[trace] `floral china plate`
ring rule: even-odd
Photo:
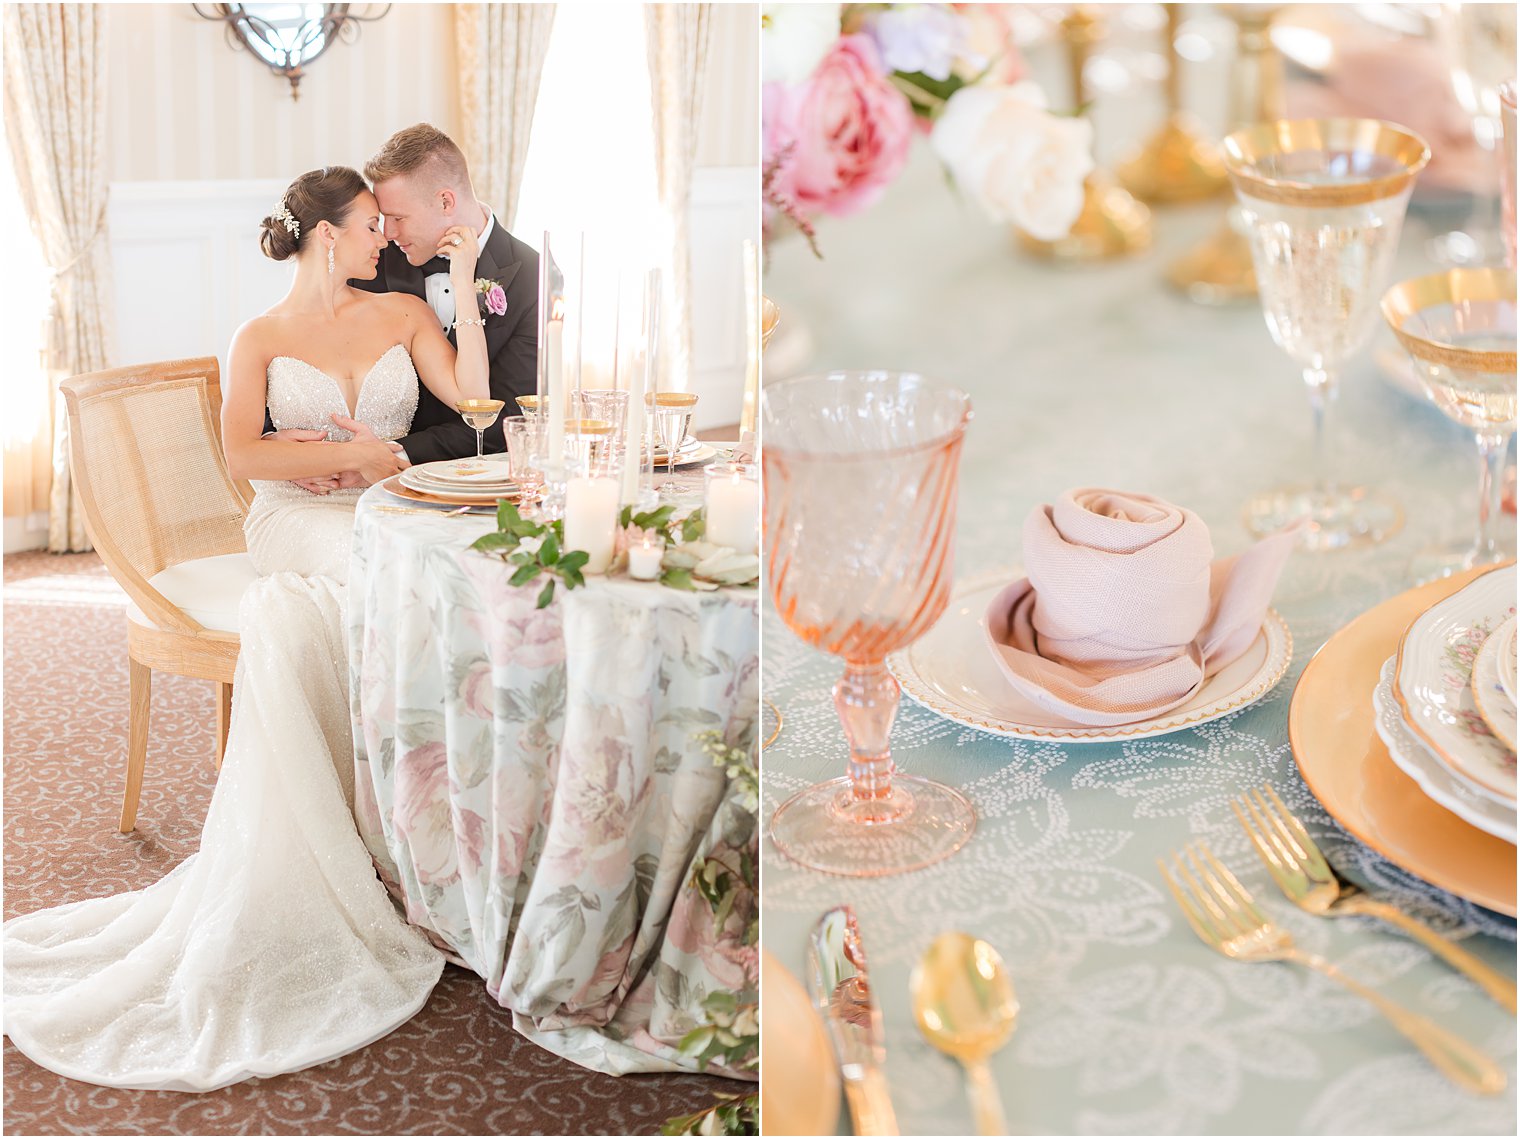
[[[1515,648],[1515,618],[1511,617],[1480,646],[1474,660],[1471,684],[1474,702],[1488,727],[1512,752],[1516,750],[1516,725],[1517,709],[1512,695],[1513,683],[1512,676]],[[1511,670],[1510,684],[1506,686],[1505,667],[1506,656]]]
[[[1145,739],[1196,726],[1243,708],[1265,695],[1285,673],[1291,658],[1292,640],[1285,621],[1270,609],[1257,637],[1242,656],[1210,677],[1189,702],[1165,714],[1117,726],[1094,727],[1070,722],[1023,696],[1011,687],[985,644],[986,611],[995,594],[1018,574],[1005,570],[969,580],[958,587],[941,619],[917,642],[888,656],[887,662],[906,696],[948,720],[994,735],[1027,740],[1050,740],[1073,743]]]
[[[1515,810],[1475,791],[1438,761],[1405,724],[1400,706],[1393,692],[1393,679],[1398,659],[1390,657],[1382,667],[1379,683],[1373,694],[1374,726],[1395,764],[1415,781],[1430,798],[1474,826],[1513,844],[1517,842],[1517,816]]]
[[[1490,730],[1474,699],[1472,682],[1474,661],[1483,642],[1515,614],[1516,568],[1511,564],[1482,574],[1455,594],[1429,608],[1412,622],[1399,644],[1393,690],[1407,726],[1445,767],[1482,794],[1514,809],[1516,801],[1516,752]]]

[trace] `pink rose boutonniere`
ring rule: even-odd
[[[482,278],[475,281],[475,289],[482,316],[491,315],[504,315],[508,308],[505,291],[498,282],[488,279]]]

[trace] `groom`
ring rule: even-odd
[[[384,219],[384,234],[391,243],[383,250],[375,279],[349,281],[353,287],[375,292],[403,291],[424,299],[439,317],[451,343],[455,343],[454,320],[484,317],[492,397],[507,403],[502,416],[516,414],[515,397],[536,391],[538,253],[506,231],[486,205],[476,200],[463,153],[447,135],[428,124],[418,124],[396,132],[364,167]],[[454,408],[445,405],[422,384],[410,434],[398,440],[405,459],[414,464],[475,454],[476,437]],[[481,238],[475,278],[501,287],[494,306],[486,304],[486,294],[454,297],[445,258],[432,256],[447,228],[469,224]],[[484,435],[486,452],[505,450],[501,417]],[[308,489],[321,492],[354,482],[341,476],[299,482]]]

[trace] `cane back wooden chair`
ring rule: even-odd
[[[229,475],[221,442],[219,365],[215,357],[138,365],[76,376],[60,383],[67,411],[71,468],[90,536],[105,565],[128,595],[129,741],[120,831],[134,830],[147,748],[153,670],[215,681],[218,717],[215,760],[218,770],[226,747],[234,672],[240,646],[237,621],[238,603],[255,575],[241,528],[253,490]]]

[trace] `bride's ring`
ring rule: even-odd
[[[452,245],[457,246],[455,247],[462,245],[462,238],[456,235],[452,239]]]

